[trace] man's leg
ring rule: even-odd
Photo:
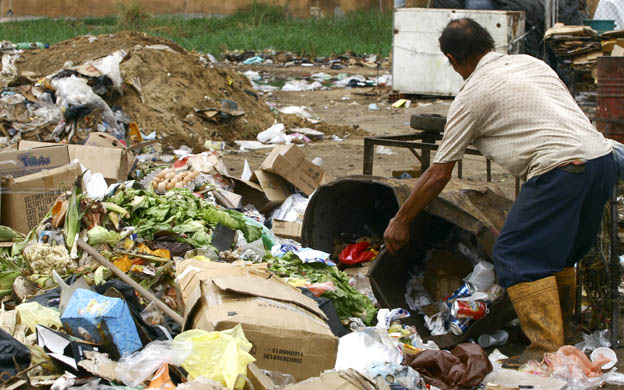
[[[525,335],[531,340],[531,350],[521,356],[519,361],[536,358],[544,352],[555,350],[564,343],[563,322],[556,279],[553,275],[563,269],[566,265],[580,223],[580,212],[587,190],[588,175],[581,166],[576,174],[557,169],[530,180],[524,185],[520,194],[508,216],[494,249],[494,262],[499,283],[506,288],[516,311]]]
[[[591,180],[583,203],[580,212],[580,221],[567,262],[566,268],[555,274],[558,288],[562,314],[565,326],[566,340],[568,340],[573,336],[570,322],[574,312],[576,297],[576,272],[574,265],[586,255],[594,244],[601,229],[605,205],[611,194],[617,180],[615,166],[609,155],[598,159],[590,161],[586,164],[586,169]]]

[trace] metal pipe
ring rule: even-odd
[[[77,240],[77,245],[94,258],[100,264],[108,268],[118,277],[123,281],[132,287],[148,300],[153,303],[167,315],[182,326],[184,326],[184,319],[179,314],[157,298],[156,296],[133,280],[127,275],[108,260],[92,247],[80,239]]]
[[[544,20],[545,31],[547,31],[551,27],[552,13],[552,0],[544,0],[545,7]]]
[[[609,267],[610,293],[612,312],[610,338],[611,347],[617,347],[619,343],[619,319],[620,315],[619,302],[620,266],[619,263],[619,258],[617,253],[618,247],[618,228],[617,221],[618,217],[617,210],[617,184],[613,190],[610,202],[610,212],[611,216],[610,221],[610,256]]]

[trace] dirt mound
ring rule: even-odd
[[[188,145],[199,151],[206,140],[217,140],[254,139],[257,133],[267,128],[273,123],[275,116],[261,98],[256,94],[247,78],[235,71],[216,68],[196,54],[187,51],[171,41],[135,32],[122,32],[117,34],[92,37],[80,37],[59,43],[46,50],[26,51],[17,63],[19,73],[32,72],[39,77],[52,74],[62,69],[68,60],[76,66],[95,59],[107,56],[122,49],[127,53],[119,66],[123,80],[121,95],[112,89],[102,95],[110,107],[120,107],[130,120],[136,123],[145,135],[154,131],[162,138],[165,146]]]
[[[20,73],[32,72],[40,76],[45,76],[62,69],[64,64],[69,61],[76,65],[95,59],[106,56],[118,50],[122,49],[127,52],[137,45],[145,46],[154,45],[167,45],[173,50],[180,53],[186,53],[186,50],[172,41],[167,39],[151,36],[144,33],[126,31],[118,33],[94,36],[84,36],[60,42],[52,46],[48,49],[24,51],[17,61],[16,65]]]
[[[253,89],[247,78],[235,72],[219,69],[202,64],[196,55],[165,50],[149,49],[141,47],[132,49],[121,64],[120,68],[124,79],[124,94],[112,102],[120,107],[147,133],[154,131],[165,139],[165,143],[175,146],[183,144],[200,149],[205,140],[216,140],[253,139],[257,133],[269,127],[274,122],[274,116],[265,102],[253,93]],[[234,101],[238,106],[237,113],[234,118],[222,118],[220,114],[214,115],[221,108],[223,100]]]

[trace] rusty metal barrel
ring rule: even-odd
[[[613,139],[624,144],[624,57],[598,57],[597,61],[598,65],[598,93],[597,98],[598,102],[596,122],[597,122],[597,129],[605,135],[605,137]]]

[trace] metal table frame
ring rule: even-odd
[[[442,139],[441,134],[427,131],[418,131],[412,134],[392,136],[370,136],[364,138],[363,175],[372,175],[374,162],[375,145],[380,145],[407,149],[420,161],[423,173],[430,165],[431,161],[431,151],[437,151],[439,146],[436,142]],[[486,158],[486,178],[487,182],[492,182],[491,160]],[[483,156],[477,149],[470,147],[465,150],[465,154],[479,156]],[[457,175],[459,179],[463,178],[463,165],[462,160],[458,160],[458,168]],[[520,180],[516,178],[515,185],[515,189],[516,197],[520,189]],[[420,154],[415,150],[420,148]]]

